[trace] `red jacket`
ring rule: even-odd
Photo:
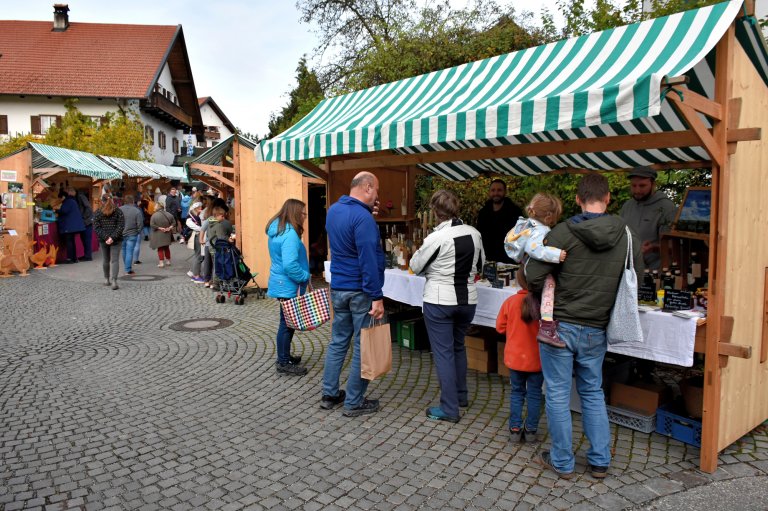
[[[506,333],[506,342],[504,356],[504,362],[507,367],[514,370],[528,372],[538,372],[542,371],[540,359],[538,343],[536,339],[539,328],[537,320],[526,324],[521,317],[522,303],[528,291],[521,289],[517,294],[508,298],[502,306],[497,317],[496,330],[500,333]]]

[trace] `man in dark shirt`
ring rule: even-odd
[[[513,262],[507,255],[504,249],[504,239],[509,230],[513,228],[517,220],[523,214],[521,209],[506,197],[506,183],[500,179],[496,179],[491,182],[489,190],[489,199],[478,214],[477,228],[482,237],[486,260],[489,261],[509,263]]]

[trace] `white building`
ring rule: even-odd
[[[204,131],[204,141],[202,145],[207,148],[213,147],[221,140],[225,139],[235,133],[236,129],[226,116],[211,97],[198,98],[198,100]]]
[[[0,140],[25,133],[42,135],[65,114],[65,100],[76,97],[78,110],[100,123],[105,113],[122,110],[138,112],[155,162],[170,165],[180,151],[185,134],[192,132],[194,137],[202,139],[204,130],[183,34],[182,26],[128,25],[70,22],[67,4],[55,4],[53,22],[0,20]]]

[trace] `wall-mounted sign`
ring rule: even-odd
[[[9,181],[13,182],[17,181],[17,171],[13,170],[0,170],[0,181]]]

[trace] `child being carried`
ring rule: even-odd
[[[537,193],[531,200],[526,209],[529,218],[520,217],[513,229],[509,231],[505,238],[505,251],[510,258],[519,263],[523,261],[524,256],[545,262],[557,264],[562,263],[566,257],[566,251],[558,248],[547,246],[543,243],[545,237],[556,223],[562,213],[562,205],[559,199],[549,193]],[[547,275],[541,298],[541,316],[539,332],[537,336],[538,341],[555,347],[562,348],[566,346],[557,333],[557,323],[553,318],[555,283],[553,275]]]

